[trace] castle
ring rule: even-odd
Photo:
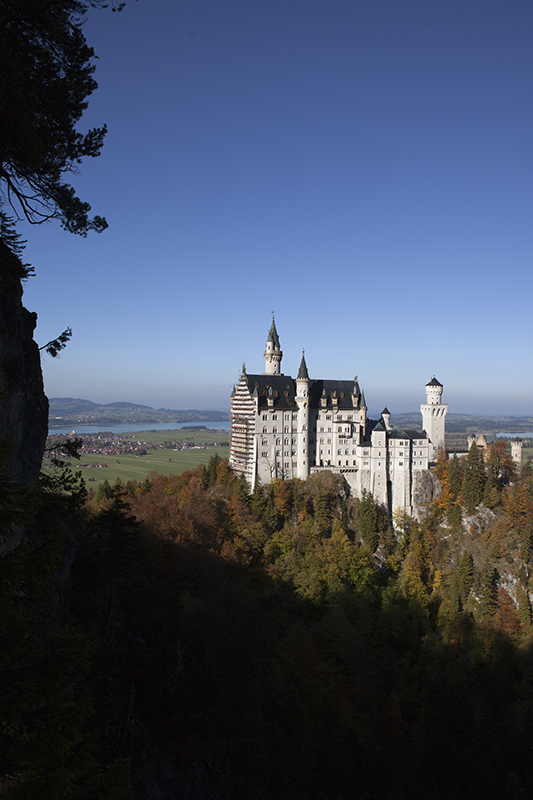
[[[426,386],[426,403],[421,405],[423,430],[399,430],[391,425],[389,410],[385,407],[379,420],[368,419],[365,397],[356,377],[351,381],[310,379],[303,354],[296,380],[281,373],[282,350],[273,317],[264,353],[265,369],[264,374],[247,374],[245,364],[231,397],[231,432],[230,465],[235,472],[244,475],[252,490],[257,480],[266,484],[275,479],[305,478],[325,469],[343,475],[355,496],[361,497],[365,489],[390,512],[403,509],[409,514],[416,514],[416,490],[427,475],[429,464],[435,461],[438,450],[444,446],[446,405],[441,403],[443,387],[434,377]]]

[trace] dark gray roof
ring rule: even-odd
[[[297,405],[295,401],[296,389],[295,382],[290,376],[278,375],[253,375],[247,374],[246,377],[250,394],[259,398],[259,408],[267,408],[268,404],[267,399],[269,395],[274,398],[274,408],[292,408],[297,409]]]
[[[309,379],[309,376],[305,359],[305,357],[304,353],[302,353],[302,357],[299,369],[298,376],[299,379]]]
[[[277,347],[279,348],[280,346],[279,338],[276,327],[274,318],[273,316],[271,327],[267,338],[267,342],[270,341]]]
[[[434,377],[425,385],[428,386],[444,386]]]
[[[251,396],[256,388],[260,408],[268,407],[267,399],[270,389],[274,398],[274,408],[298,408],[295,400],[296,392],[296,381],[289,376],[284,375],[246,374],[247,383]],[[327,400],[326,408],[331,410],[335,407],[338,411],[349,410],[353,411],[352,397],[353,381],[317,380],[309,380],[309,404],[311,408],[317,409],[322,407],[321,398],[325,396]],[[334,406],[333,401],[334,397],[338,401]]]
[[[393,428],[389,432],[389,437],[395,439],[424,439],[428,437],[424,431],[410,430],[405,430]]]

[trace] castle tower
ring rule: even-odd
[[[445,418],[448,408],[447,404],[442,404],[441,400],[442,398],[443,386],[434,376],[426,386],[426,403],[420,406],[422,417],[423,427],[427,434],[431,442],[429,455],[430,461],[436,459],[438,450],[445,447]]]
[[[309,475],[309,461],[310,457],[309,436],[309,377],[304,354],[303,352],[296,383],[297,390],[295,399],[298,406],[297,455],[298,470],[297,475],[298,479],[305,480]]]
[[[522,453],[523,443],[521,439],[516,439],[511,442],[511,453],[513,461],[520,469],[522,465]]]
[[[272,317],[272,324],[267,339],[266,348],[264,352],[265,366],[265,370],[264,374],[269,375],[280,374],[280,367],[282,356],[279,339],[275,324],[274,316]]]

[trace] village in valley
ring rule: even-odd
[[[79,461],[71,461],[68,465],[84,469],[103,469],[120,464],[119,456],[138,457],[153,455],[158,451],[164,451],[164,456],[168,456],[168,462],[172,463],[171,453],[182,453],[179,464],[181,468],[189,468],[186,452],[191,453],[192,465],[196,465],[199,456],[201,461],[207,461],[216,448],[227,448],[229,444],[228,430],[222,429],[208,429],[203,425],[172,431],[144,431],[140,433],[114,433],[109,431],[89,433],[51,434],[48,438],[42,466],[50,465],[58,446],[69,440],[77,440],[82,443],[78,450]],[[190,451],[206,451],[203,457],[198,453],[196,459]]]

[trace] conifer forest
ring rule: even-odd
[[[533,473],[528,462],[519,472],[499,443],[484,461],[474,445],[466,459],[440,457],[435,470],[440,490],[422,523],[398,513],[389,521],[370,496],[351,498],[341,477],[330,473],[248,489],[218,456],[194,471],[168,477],[154,474],[142,483],[104,484],[88,495],[74,472],[61,467],[37,489],[3,481],[4,536],[14,520],[23,520],[31,534],[23,544],[2,557],[2,676],[0,796],[7,798],[241,798],[324,800],[347,798],[528,798],[532,793],[533,673],[530,567],[533,544]]]

